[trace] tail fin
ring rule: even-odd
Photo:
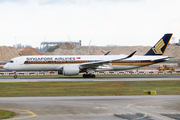
[[[155,46],[151,48],[145,55],[145,56],[148,55],[164,55],[165,52],[171,38],[173,34],[166,34],[154,45]]]

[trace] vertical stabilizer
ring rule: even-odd
[[[166,50],[170,40],[173,34],[171,32],[170,34],[166,34],[154,45],[155,46],[151,48],[145,55],[164,55],[164,54]]]

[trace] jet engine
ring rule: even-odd
[[[80,70],[78,65],[67,65],[63,66],[63,67],[62,71],[58,71],[58,74],[69,75],[69,76],[72,75],[78,75]]]

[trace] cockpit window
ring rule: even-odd
[[[15,63],[13,62],[15,61],[11,60],[7,63]]]

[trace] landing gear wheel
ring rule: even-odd
[[[91,78],[91,75],[89,74],[87,74],[87,78]]]
[[[94,73],[93,75],[91,75],[92,78],[96,78],[95,77]]]
[[[86,74],[83,74],[83,78],[86,78]]]
[[[17,77],[17,75],[14,75],[14,79],[18,78]]]
[[[93,74],[83,74],[83,78],[95,78],[95,75]]]

